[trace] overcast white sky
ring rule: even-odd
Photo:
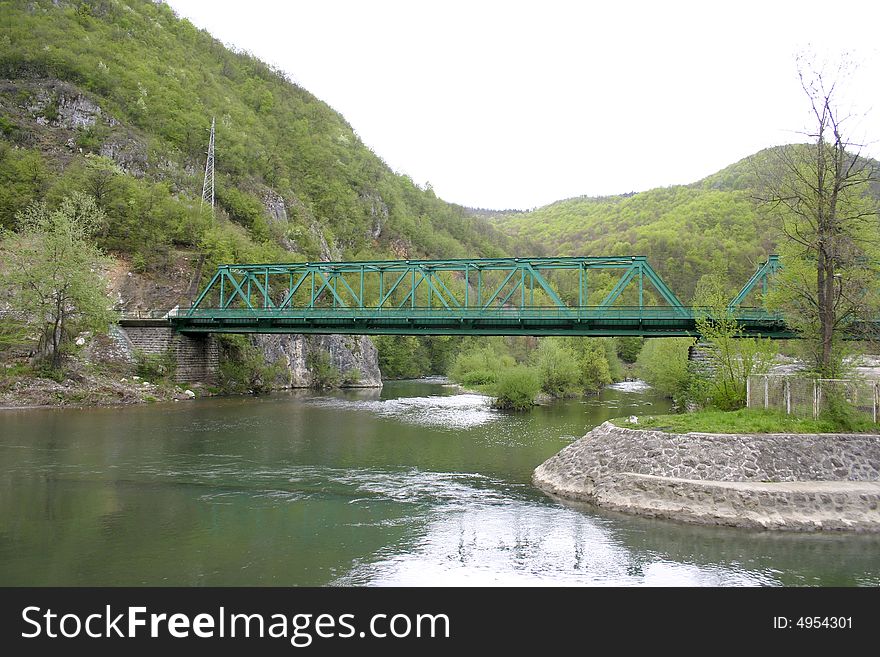
[[[697,2],[410,0],[311,0],[307,2],[259,0],[167,0],[177,13],[226,43],[252,53],[287,72],[290,78],[342,113],[366,144],[397,172],[408,174],[420,185],[430,182],[439,197],[464,205],[489,208],[532,208],[571,196],[613,194],[693,182],[767,146],[802,140],[797,132],[807,127],[809,106],[797,79],[795,55],[806,47],[835,59],[847,50],[860,65],[847,82],[845,103],[857,113],[850,128],[860,140],[873,141],[865,152],[880,157],[880,2],[775,1]]]

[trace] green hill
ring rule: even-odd
[[[683,300],[690,300],[699,276],[713,270],[725,271],[733,286],[747,281],[757,263],[763,261],[774,248],[774,234],[769,220],[758,212],[755,203],[755,162],[759,169],[768,161],[768,151],[762,151],[692,185],[660,188],[624,196],[567,199],[529,212],[492,217],[492,223],[515,239],[514,253],[522,254],[539,251],[554,255],[647,255],[654,267]]]
[[[162,272],[182,249],[207,254],[204,276],[212,265],[227,261],[488,255],[500,255],[506,250],[506,238],[486,222],[396,174],[364,144],[340,114],[256,58],[229,49],[206,32],[177,17],[167,5],[146,0],[44,1],[2,1],[0,10],[0,227],[12,227],[16,211],[38,198],[53,203],[73,190],[85,191],[95,197],[109,218],[99,244],[113,254],[132,258],[136,270]],[[198,208],[210,118],[217,117],[217,219]]]

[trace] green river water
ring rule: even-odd
[[[606,389],[597,397],[558,403],[522,415],[491,411],[484,396],[463,393],[439,380],[389,382],[382,391],[304,392],[120,408],[0,410],[0,585],[846,585],[880,585],[880,537],[852,535],[792,535],[693,526],[626,516],[556,502],[530,485],[531,470],[574,439],[611,416],[665,412],[669,403],[644,390]]]

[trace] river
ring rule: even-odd
[[[533,468],[607,417],[664,412],[669,403],[644,390],[606,388],[599,396],[561,402],[519,415],[490,410],[484,396],[461,393],[441,380],[389,382],[382,391],[290,392],[261,397],[218,398],[134,407],[0,411],[0,585],[863,585],[880,586],[880,537],[852,535],[793,535],[694,526],[627,516],[553,501],[529,484]]]

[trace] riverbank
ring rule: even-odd
[[[872,434],[753,434],[667,433],[662,431],[624,428],[606,421],[535,469],[532,482],[546,492],[562,498],[591,503],[614,510],[693,523],[795,531],[838,531],[879,532],[880,524],[880,436]]]
[[[179,402],[204,397],[239,397],[253,394],[248,392],[225,391],[217,387],[198,383],[177,384],[167,380],[149,381],[136,375],[90,371],[78,369],[66,371],[59,381],[32,373],[0,375],[0,410],[40,408],[127,406],[160,402]],[[314,390],[313,386],[277,386],[268,387],[267,392],[278,392],[288,390]],[[373,385],[365,386],[353,384],[332,387],[342,389],[382,389]]]
[[[214,394],[214,390],[198,384],[182,386],[164,382],[154,383],[136,376],[120,377],[103,373],[85,372],[69,372],[60,380],[29,374],[0,377],[0,410],[7,409],[132,405],[168,401],[184,401]]]

